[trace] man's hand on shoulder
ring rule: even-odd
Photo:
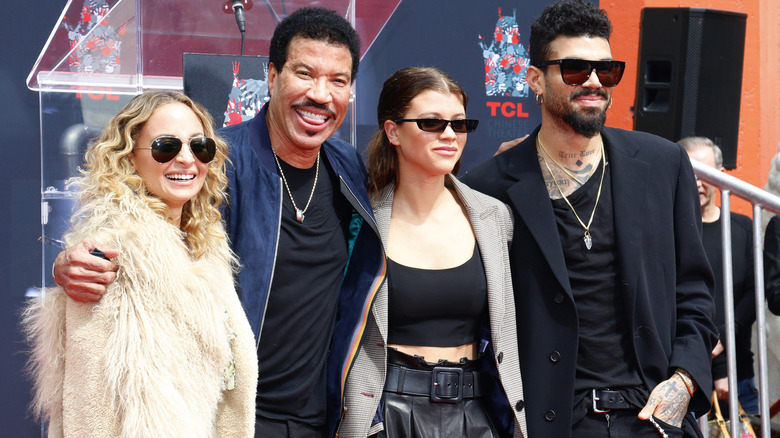
[[[115,280],[118,265],[114,262],[89,253],[96,248],[102,251],[106,258],[111,259],[119,255],[119,250],[102,246],[98,242],[87,239],[63,251],[57,256],[53,268],[53,275],[55,282],[63,288],[69,297],[76,301],[85,302],[99,301],[107,286]]]
[[[512,148],[527,138],[530,134],[526,134],[525,136],[512,140],[501,143],[499,147],[495,153],[494,152],[494,156],[504,152]]]

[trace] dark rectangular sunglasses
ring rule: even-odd
[[[585,83],[594,69],[601,84],[606,87],[615,87],[620,81],[625,69],[625,62],[612,60],[604,61],[595,61],[579,59],[560,59],[556,60],[541,61],[537,67],[559,64],[562,80],[568,85],[576,86]]]
[[[454,132],[461,133],[473,132],[477,127],[479,120],[473,119],[464,119],[450,120],[431,118],[421,118],[419,119],[402,119],[394,120],[395,123],[408,122],[415,122],[420,130],[428,132],[443,132],[449,124]]]
[[[135,149],[151,149],[152,158],[159,163],[166,163],[174,159],[180,153],[183,143],[181,139],[171,136],[162,136],[153,140],[150,147],[138,147]],[[188,138],[188,143],[193,155],[201,162],[206,163],[212,161],[216,153],[216,145],[213,139],[203,136]]]

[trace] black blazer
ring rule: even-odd
[[[700,414],[709,410],[712,385],[710,366],[711,350],[717,340],[717,331],[712,322],[714,314],[712,273],[702,246],[700,208],[694,175],[687,154],[680,146],[651,134],[606,128],[603,135],[611,176],[618,269],[617,287],[627,295],[625,308],[641,378],[649,390],[672,375],[676,367],[687,369],[700,386],[688,408]],[[534,134],[514,148],[476,167],[462,179],[467,184],[510,205],[515,215],[514,241],[510,254],[515,294],[520,359],[523,378],[528,435],[532,437],[570,437],[575,371],[578,343],[578,320],[551,202],[544,184],[535,145],[538,127]]]

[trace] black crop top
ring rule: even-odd
[[[420,269],[401,265],[388,259],[388,314],[389,318],[388,343],[402,345],[444,347],[455,347],[479,340],[479,324],[487,314],[487,283],[479,250],[476,244],[474,253],[468,261],[457,267],[438,270]]]

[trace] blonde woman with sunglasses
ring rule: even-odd
[[[94,145],[86,152],[86,164],[81,176],[69,182],[78,190],[79,205],[65,239],[69,246],[83,241],[95,243],[92,257],[104,256],[118,265],[117,279],[108,286],[99,303],[71,301],[60,286],[46,291],[40,299],[33,299],[24,312],[23,327],[31,346],[30,369],[34,384],[34,412],[48,423],[49,437],[254,437],[254,404],[258,370],[253,335],[234,288],[233,275],[238,265],[229,247],[218,207],[225,200],[227,144],[215,137],[211,118],[203,108],[180,93],[161,91],[137,95],[111,122]]]

